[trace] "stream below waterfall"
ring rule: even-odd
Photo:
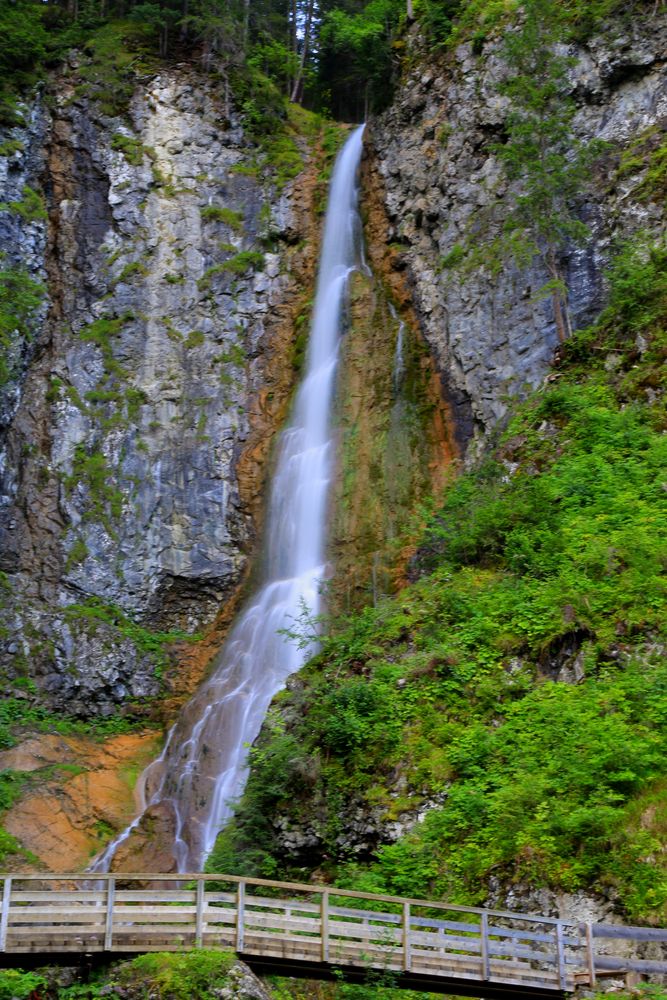
[[[331,416],[348,277],[361,261],[361,225],[358,210],[358,176],[364,125],[353,130],[339,154],[332,174],[304,378],[297,391],[290,420],[278,439],[275,471],[269,492],[261,582],[238,616],[208,678],[182,710],[168,737],[162,754],[142,774],[143,808],[136,820],[113,841],[92,867],[92,871],[108,871],[119,844],[127,839],[148,808],[164,803],[171,808],[175,818],[174,853],[178,872],[199,871],[246,783],[248,749],[258,734],[272,698],[313,652],[313,645],[304,647],[286,639],[282,630],[292,629],[305,610],[310,618],[318,615],[321,605],[321,585],[326,575],[327,506],[335,456]]]

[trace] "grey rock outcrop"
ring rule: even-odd
[[[227,975],[228,983],[224,987],[214,989],[213,994],[220,1000],[271,1000],[271,995],[262,982],[245,963],[237,960]]]
[[[463,441],[480,438],[506,415],[510,399],[541,383],[553,358],[558,338],[550,299],[539,294],[549,278],[538,260],[523,268],[507,259],[496,269],[481,265],[465,276],[447,264],[448,255],[459,245],[469,244],[473,233],[485,241],[496,235],[493,209],[508,199],[508,181],[492,145],[501,141],[509,105],[498,86],[508,73],[498,42],[489,42],[478,57],[470,44],[461,45],[440,64],[426,68],[423,59],[416,59],[391,108],[370,126],[370,135],[390,226],[388,238],[400,248],[399,263],[407,270],[413,301],[444,381],[450,386]],[[571,93],[577,104],[573,133],[586,141],[599,138],[612,144],[604,170],[599,172],[578,209],[591,234],[584,246],[568,248],[562,261],[570,291],[569,304],[574,326],[585,326],[601,308],[604,270],[609,261],[611,242],[641,229],[655,231],[665,226],[658,198],[639,197],[642,169],[618,172],[618,153],[656,126],[660,132],[667,122],[667,80],[664,74],[667,22],[664,13],[654,13],[623,27],[610,26],[607,34],[569,49]]]
[[[208,626],[242,579],[254,538],[253,514],[239,482],[238,461],[251,436],[253,409],[271,363],[271,326],[293,287],[285,254],[301,236],[289,189],[278,199],[269,177],[262,179],[254,167],[256,152],[244,135],[240,119],[223,106],[211,82],[186,68],[175,68],[137,89],[126,119],[109,119],[65,77],[59,83],[56,104],[49,113],[38,102],[27,110],[28,125],[9,134],[24,147],[0,160],[0,201],[18,201],[26,185],[44,192],[50,221],[27,222],[14,210],[0,211],[0,250],[48,284],[48,297],[34,344],[23,346],[24,364],[5,395],[0,488],[0,565],[10,586],[4,624],[11,637],[0,645],[0,662],[11,679],[36,664],[30,672],[52,705],[82,714],[106,713],[129,697],[144,698],[160,690],[152,661],[127,631],[115,631],[116,614],[158,629],[193,632]]]

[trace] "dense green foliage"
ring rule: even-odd
[[[407,0],[259,0],[251,3],[237,0],[51,0],[19,0],[0,9],[0,122],[20,121],[16,95],[51,67],[57,66],[68,51],[77,47],[85,56],[77,72],[80,93],[94,96],[108,114],[123,113],[138,77],[154,71],[161,60],[193,56],[219,79],[225,99],[230,87],[251,129],[258,134],[272,135],[285,116],[286,101],[292,99],[339,118],[358,120],[385,106],[391,98],[392,84],[412,57],[406,34],[410,24]],[[487,37],[500,30],[520,4],[517,0],[413,0],[413,16],[419,25],[419,44],[436,53],[471,37],[479,55]],[[594,30],[609,13],[628,9],[620,0],[569,0],[558,5],[560,34],[584,36]],[[640,8],[654,9],[653,0],[636,0]],[[544,0],[524,0],[529,11]]]
[[[42,287],[19,268],[7,266],[0,254],[0,389],[11,377],[20,356],[20,342],[29,339],[32,333],[31,321],[42,302]]]
[[[490,877],[575,889],[590,885],[613,890],[631,919],[664,919],[667,889],[661,844],[667,818],[664,805],[667,668],[664,661],[667,549],[667,428],[663,399],[667,345],[667,250],[639,245],[621,252],[611,275],[611,302],[598,324],[572,337],[557,375],[521,407],[489,458],[454,484],[442,505],[433,508],[416,562],[422,577],[393,600],[332,626],[321,651],[292,693],[283,693],[256,750],[246,795],[210,861],[211,869],[301,877],[318,865],[343,885],[420,896],[436,894],[462,903],[484,900]],[[441,802],[408,834],[360,859],[345,834],[345,813],[358,803],[392,820],[426,800]],[[319,846],[286,863],[272,819],[282,814],[318,833]]]
[[[21,1000],[25,998],[61,1000],[92,1000],[111,995],[140,999],[149,996],[154,1000],[213,1000],[219,990],[228,985],[228,974],[235,959],[230,953],[206,949],[184,953],[154,953],[138,956],[132,960],[95,973],[88,982],[76,982],[70,985],[60,985],[57,970],[51,969],[26,972],[17,969],[0,970],[0,1000]]]

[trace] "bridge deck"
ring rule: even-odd
[[[21,964],[21,957],[139,953],[204,947],[234,950],[258,970],[328,979],[339,968],[351,979],[362,979],[371,969],[393,974],[398,986],[484,997],[519,996],[542,998],[562,996],[579,985],[595,985],[597,977],[613,970],[652,964],[646,971],[667,972],[667,963],[631,963],[595,956],[595,940],[602,925],[579,924],[542,916],[456,906],[445,903],[359,893],[331,888],[216,875],[126,875],[94,876],[95,881],[82,882],[82,876],[4,876],[0,917],[0,954],[4,963]],[[607,936],[630,936],[628,928],[607,928]],[[652,930],[656,940],[667,941],[667,932]]]

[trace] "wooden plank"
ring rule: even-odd
[[[235,932],[231,931],[227,933],[213,931],[207,926],[204,931],[203,938],[204,946],[211,946],[215,942],[220,944],[223,943],[231,947],[233,947],[235,940]]]
[[[74,906],[68,907],[61,906],[52,908],[43,906],[25,907],[16,907],[10,905],[9,914],[11,923],[31,921],[36,922],[47,920],[55,924],[61,922],[66,923],[69,919],[76,920],[94,917],[105,909],[100,904]]]
[[[292,899],[279,899],[246,894],[246,908],[248,912],[252,908],[266,908],[281,911],[289,909],[299,912],[308,913],[318,916],[320,909],[319,903],[314,903]]]
[[[470,922],[466,923],[462,922],[433,920],[424,918],[416,917],[413,913],[412,920],[412,927],[427,928],[441,930],[452,930],[466,932],[475,935],[479,934],[480,928],[480,924],[476,922]],[[387,920],[392,920],[394,915],[387,915]]]
[[[566,987],[566,978],[565,957],[563,935],[563,929],[562,925],[559,921],[556,925],[556,936],[557,960],[560,986],[563,991]]]
[[[195,947],[202,948],[202,943],[204,927],[205,886],[204,880],[198,879],[196,886],[196,915],[195,938]]]
[[[187,923],[169,923],[165,921],[152,924],[131,924],[124,922],[114,922],[113,927],[114,937],[125,935],[134,935],[146,938],[154,937],[155,935],[168,936],[185,936],[194,934],[195,930],[195,921],[192,920]]]
[[[548,933],[528,931],[516,928],[508,928],[495,925],[489,922],[489,932],[491,937],[505,938],[509,938],[553,945],[554,939],[553,932]],[[581,944],[581,940],[580,936],[572,936],[564,934],[563,938],[565,946],[576,947]]]
[[[107,888],[106,913],[106,920],[105,939],[104,946],[105,950],[111,950],[113,941],[113,912],[115,889],[115,878],[108,879]]]
[[[320,921],[321,943],[321,960],[326,964],[329,960],[329,896],[327,892],[323,892],[320,901]]]
[[[602,971],[613,970],[619,971],[624,970],[635,971],[648,974],[667,974],[667,961],[659,961],[618,958],[597,955],[595,960],[597,977],[599,977]]]
[[[586,948],[586,952],[589,980],[589,985],[594,989],[596,985],[596,974],[595,955],[593,931],[591,921],[585,924]]]
[[[304,919],[278,917],[275,915],[264,915],[260,916],[250,913],[245,909],[245,925],[247,929],[256,928],[260,929],[273,928],[277,932],[281,930],[287,930],[300,931],[304,933],[311,933],[319,936],[320,932],[321,923],[319,919],[302,918]]]
[[[244,934],[245,884],[243,881],[239,881],[237,889],[236,912],[236,951],[241,953],[244,949]]]
[[[517,947],[507,943],[490,940],[488,943],[488,951],[490,955],[500,957],[504,956],[513,959],[523,959],[548,964],[555,964],[557,961],[557,956],[553,953],[541,952],[526,948]]]
[[[5,877],[3,883],[3,887],[2,906],[0,912],[0,952],[4,952],[6,948],[7,934],[9,918],[12,887],[12,877]]]
[[[412,936],[413,942],[431,946],[436,949],[449,948],[454,951],[458,950],[476,955],[481,955],[481,939],[452,937],[447,935],[425,932],[421,932],[412,930]]]
[[[99,934],[104,935],[106,928],[106,921],[102,915],[98,924],[73,926],[59,928],[29,925],[21,926],[10,926],[6,940],[11,941],[24,938],[41,939],[48,938],[58,939],[62,938],[66,939],[73,938],[80,940]]]
[[[58,892],[50,890],[40,891],[28,891],[14,888],[12,895],[12,905],[30,904],[40,902],[68,904],[73,901],[103,904],[106,900],[106,891],[78,891]]]
[[[599,924],[592,924],[592,933],[595,938],[627,939],[639,941],[648,941],[667,942],[667,928],[662,928],[630,927],[597,923]]]
[[[484,912],[481,917],[480,949],[481,959],[481,978],[485,981],[489,980],[490,974],[489,947],[488,930],[488,915]]]
[[[410,904],[406,902],[403,906],[402,923],[403,967],[405,971],[410,971],[411,967],[411,944],[410,921]]]
[[[179,910],[161,909],[155,908],[151,910],[131,910],[114,907],[114,922],[140,925],[153,922],[176,923],[194,923],[196,918],[196,907],[191,907],[185,913]]]
[[[236,910],[223,910],[206,907],[204,909],[204,919],[206,923],[216,925],[228,924],[235,925],[236,921]]]

